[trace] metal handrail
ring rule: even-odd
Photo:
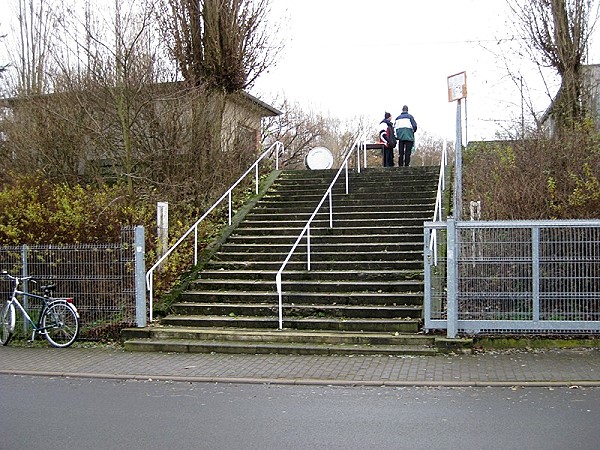
[[[438,185],[433,221],[434,223],[443,221],[442,212],[442,197],[445,190],[445,168],[447,164],[447,142],[444,141],[439,174]],[[430,235],[429,248],[433,253],[433,265],[437,267],[437,230],[435,227]]]
[[[279,153],[284,147],[283,143],[277,141],[262,153],[248,170],[212,205],[178,240],[146,273],[146,282],[149,293],[149,299],[150,321],[153,321],[153,276],[155,269],[161,265],[166,259],[193,231],[194,233],[194,265],[198,264],[198,226],[227,196],[228,200],[228,224],[231,225],[232,221],[232,190],[255,168],[255,183],[256,195],[259,191],[259,164],[271,151],[275,151],[276,170],[279,170]]]
[[[278,297],[279,330],[283,329],[283,318],[282,285],[282,273],[302,239],[306,234],[307,242],[307,270],[311,271],[310,244],[310,227],[315,217],[326,199],[329,198],[329,216],[330,228],[333,228],[333,209],[332,190],[341,173],[342,169],[345,169],[345,193],[348,194],[349,190],[348,167],[348,161],[353,152],[356,148],[357,160],[357,172],[360,173],[360,149],[367,145],[359,136],[356,140],[348,152],[327,190],[320,201],[295,242],[283,263],[276,276],[276,282]]]

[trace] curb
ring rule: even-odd
[[[364,380],[301,379],[233,377],[204,377],[160,375],[111,374],[93,373],[33,371],[18,370],[0,370],[0,375],[12,375],[69,378],[146,381],[164,381],[198,383],[249,384],[335,386],[348,387],[474,387],[565,387],[569,388],[590,387],[600,387],[600,380],[593,381],[587,380],[541,381],[474,381],[418,380],[412,381]]]

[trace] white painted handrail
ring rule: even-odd
[[[279,170],[279,154],[284,148],[283,143],[277,141],[261,154],[249,169],[213,204],[180,238],[146,273],[146,282],[149,293],[149,307],[150,321],[153,320],[153,273],[181,243],[193,232],[194,234],[194,265],[198,264],[198,225],[226,198],[228,198],[228,224],[231,225],[232,219],[232,191],[255,168],[255,185],[256,195],[259,191],[259,164],[271,151],[275,151],[275,160],[276,164],[275,169]]]
[[[441,159],[437,193],[434,213],[433,222],[440,222],[443,220],[442,213],[442,201],[443,193],[445,190],[445,170],[447,163],[447,142],[444,141]],[[429,247],[433,254],[433,265],[437,267],[437,228],[433,228],[430,238]]]
[[[295,242],[283,263],[276,276],[276,282],[278,297],[279,330],[283,328],[283,313],[282,290],[282,274],[286,266],[303,237],[306,236],[307,246],[307,270],[311,270],[310,233],[310,229],[312,222],[320,209],[327,198],[329,199],[329,226],[333,229],[333,209],[332,190],[340,175],[343,169],[345,170],[345,193],[349,194],[348,161],[354,150],[357,156],[357,172],[360,173],[360,149],[366,145],[361,138],[358,138],[349,150],[345,158],[327,190],[320,201]]]

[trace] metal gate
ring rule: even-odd
[[[509,221],[503,222],[470,221],[458,222],[450,219],[445,222],[426,222],[425,227],[425,293],[424,316],[426,330],[446,329],[448,337],[454,337],[459,333],[466,334],[489,333],[600,333],[600,221]]]

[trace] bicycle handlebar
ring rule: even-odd
[[[35,283],[37,283],[36,279],[32,276],[20,277],[11,275],[5,270],[3,270],[1,274],[12,280],[16,281],[18,283],[25,281],[31,281]]]

